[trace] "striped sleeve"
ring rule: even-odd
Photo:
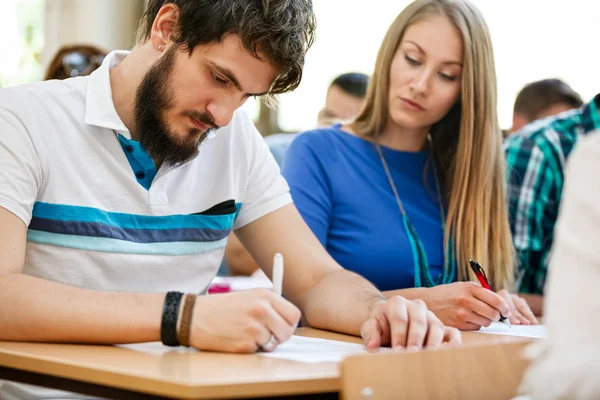
[[[508,140],[506,148],[506,158],[508,166],[507,194],[508,198],[510,224],[519,265],[517,280],[520,292],[542,294],[546,278],[546,274],[560,194],[560,187],[562,183],[562,171],[554,161],[556,158],[555,149],[546,142],[540,146],[529,136],[520,136]]]

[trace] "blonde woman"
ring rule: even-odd
[[[479,11],[467,0],[417,0],[404,9],[390,27],[379,51],[364,107],[354,123],[311,131],[299,136],[288,152],[283,172],[289,183],[294,200],[305,220],[336,261],[346,268],[366,277],[388,296],[401,295],[411,299],[422,299],[445,324],[462,329],[478,329],[505,316],[514,324],[536,324],[536,319],[524,300],[508,291],[512,288],[514,259],[503,189],[504,161],[501,148],[502,138],[497,122],[496,105],[496,81],[492,48],[488,29]],[[484,267],[495,293],[470,282],[469,259],[475,259]]]

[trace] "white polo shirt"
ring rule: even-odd
[[[0,89],[0,206],[15,214],[28,226],[24,274],[75,286],[107,291],[166,292],[170,290],[203,293],[219,268],[229,233],[291,202],[289,188],[263,139],[245,113],[238,109],[229,125],[220,129],[200,146],[198,156],[179,168],[170,168],[164,165],[157,171],[149,157],[131,136],[116,112],[112,100],[109,70],[127,56],[127,52],[110,52],[101,67],[90,76],[59,81],[51,81]],[[2,400],[83,398],[81,395],[6,382],[0,391]]]
[[[174,290],[201,293],[214,277],[221,262],[229,233],[291,202],[289,189],[264,141],[245,112],[237,109],[230,124],[218,130],[200,146],[198,157],[177,169],[162,165],[153,179],[148,180],[150,158],[132,138],[115,110],[112,100],[109,69],[119,63],[129,53],[120,51],[110,53],[100,68],[90,76],[59,81],[50,81],[0,89],[0,205],[15,214],[28,225],[25,274],[75,286],[108,291],[163,292]]]

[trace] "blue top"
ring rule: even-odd
[[[296,138],[287,152],[283,168],[283,174],[290,186],[293,199],[302,216],[327,250],[340,265],[363,276],[383,291],[414,287],[414,267],[412,250],[404,227],[399,209],[381,161],[373,144],[341,130],[339,124],[331,127],[306,132]],[[434,173],[432,164],[428,163],[429,151],[417,152],[396,151],[382,146],[382,151],[407,214],[414,226],[426,251],[432,277],[436,282],[440,277],[443,267],[443,231]]]

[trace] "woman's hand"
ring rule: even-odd
[[[512,324],[533,325],[538,325],[539,323],[534,314],[530,308],[526,300],[516,294],[508,292],[508,291],[504,289],[499,291],[498,290],[498,294],[505,299],[508,303],[510,307],[511,311],[511,315],[509,320]]]
[[[454,327],[463,330],[477,330],[483,326],[488,327],[492,322],[499,321],[501,315],[505,317],[512,317],[510,304],[508,300],[496,293],[482,287],[474,282],[456,282],[451,284],[441,285],[428,289],[427,298],[423,298],[428,306],[445,325]]]

